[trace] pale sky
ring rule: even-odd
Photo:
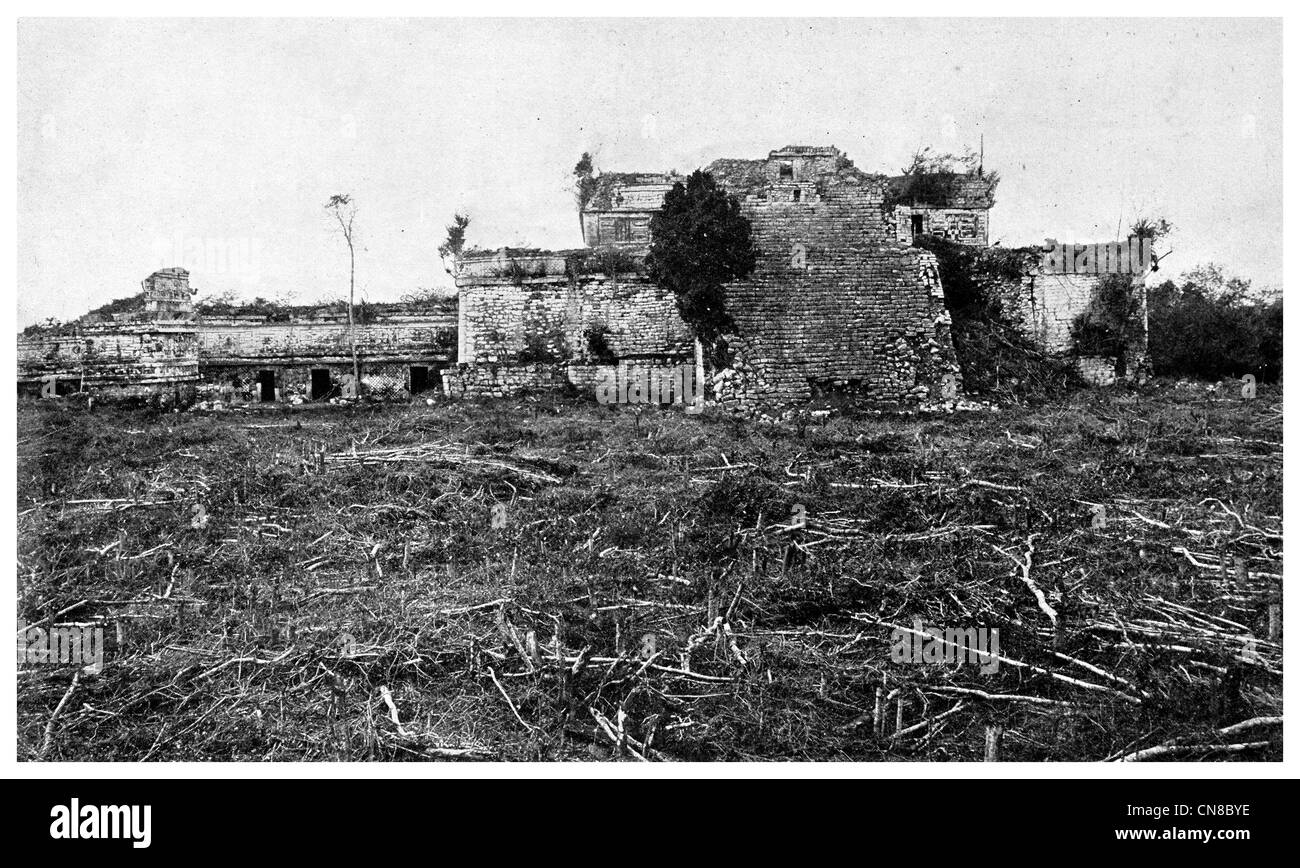
[[[1164,216],[1176,225],[1165,270],[1172,275],[1209,260],[1262,285],[1282,285],[1282,108],[1281,23],[1270,19],[885,19],[101,20],[23,20],[18,35],[18,325],[75,315],[138,290],[140,281],[160,266],[184,265],[201,294],[226,292],[306,302],[347,295],[347,252],[322,207],[332,193],[349,192],[359,204],[358,287],[363,298],[388,301],[421,287],[450,286],[435,251],[454,211],[471,214],[470,244],[570,247],[582,244],[570,187],[572,164],[588,149],[603,170],[689,171],[722,156],[756,158],[787,144],[837,144],[862,170],[896,173],[920,145],[956,152],[985,140],[985,166],[1002,174],[989,238],[1007,244],[1109,240],[1138,214]]]

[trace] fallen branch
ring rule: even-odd
[[[57,721],[70,700],[79,683],[81,675],[81,670],[77,670],[74,674],[71,683],[60,701],[56,706],[45,728],[42,744],[38,754],[38,758],[44,758],[51,746]]]

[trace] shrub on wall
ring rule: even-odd
[[[524,348],[517,354],[517,361],[522,364],[535,364],[539,363],[552,364],[565,361],[570,353],[561,336],[558,348],[552,348],[546,337],[538,332],[530,332],[525,336]]]
[[[571,276],[602,274],[615,278],[622,274],[641,275],[646,272],[645,258],[634,253],[612,246],[594,248],[569,255],[565,261]]]
[[[901,204],[923,204],[941,207],[966,205],[968,199],[975,198],[985,207],[992,207],[996,189],[1000,180],[997,171],[985,173],[977,155],[969,151],[963,155],[936,153],[927,147],[915,152],[909,166],[902,169],[902,175],[887,193],[885,205],[889,209]]]
[[[584,335],[587,345],[587,350],[592,359],[600,364],[608,365],[617,363],[617,357],[609,345],[608,341],[609,329],[604,323],[596,323],[586,329]]]

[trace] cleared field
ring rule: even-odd
[[[401,760],[408,759],[983,760],[992,741],[1001,760],[1281,759],[1281,595],[1282,419],[1280,390],[1264,387],[1250,403],[1233,391],[1158,385],[1141,391],[1084,392],[1063,403],[948,415],[850,413],[780,425],[544,399],[479,404],[335,407],[171,414],[20,402],[18,438],[18,616],[29,624],[102,626],[108,646],[102,673],[48,664],[18,664],[18,757],[30,760]],[[920,620],[926,626],[999,629],[997,666],[891,661],[891,634]]]

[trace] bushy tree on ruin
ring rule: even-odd
[[[573,171],[574,179],[574,196],[579,212],[588,204],[595,192],[597,185],[593,156],[588,152],[583,152]]]
[[[448,265],[448,260],[454,261],[464,250],[466,239],[466,232],[471,222],[470,217],[456,212],[451,223],[446,228],[446,239],[438,246],[437,251],[444,264],[444,270],[449,274],[453,274],[452,269]]]
[[[650,230],[652,239],[646,265],[651,280],[675,294],[679,314],[700,340],[710,343],[731,327],[732,321],[725,307],[724,284],[748,277],[755,269],[757,252],[753,246],[751,222],[741,214],[739,202],[718,185],[710,174],[696,169],[684,183],[677,182],[666,195],[661,210],[651,219]]]

